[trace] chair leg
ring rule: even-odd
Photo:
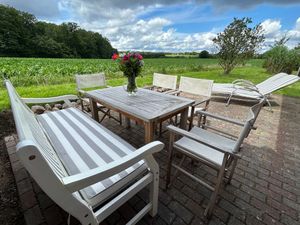
[[[232,167],[228,178],[227,179],[226,183],[229,184],[231,182],[234,172],[235,168],[237,164],[237,160],[239,159],[235,158],[234,157]]]
[[[99,123],[101,123],[105,118],[107,115],[110,119],[110,114],[109,116],[110,112],[110,110],[109,108],[106,112],[101,110],[101,111],[104,115],[103,116],[100,120]]]
[[[173,150],[174,152],[173,144],[175,136],[174,133],[171,132],[170,134],[169,147],[169,152],[167,168],[166,183],[165,190],[166,188],[166,191],[169,186],[170,182],[171,172],[173,156]]]
[[[119,114],[119,122],[122,127],[122,116],[120,112]]]
[[[82,98],[81,100],[80,98],[81,109],[84,113],[84,107]]]
[[[159,127],[159,137],[163,136],[162,135],[162,122],[160,122]]]
[[[146,156],[146,161],[153,175],[153,180],[151,184],[150,182],[150,186],[149,199],[152,204],[152,208],[149,213],[153,217],[157,214],[158,204],[159,186],[159,167],[153,156],[148,156],[147,158]]]
[[[223,183],[223,178],[225,171],[226,163],[228,156],[226,153],[223,158],[222,166],[221,167],[219,171],[216,185],[213,192],[209,203],[204,213],[204,216],[209,217],[210,217],[213,211],[214,206],[221,187]]]
[[[172,181],[171,179],[169,180],[171,180],[169,186],[171,186],[173,182],[174,182],[177,177],[178,169],[175,168],[175,172],[174,173]],[[178,165],[180,167],[181,167],[186,158],[186,155],[183,155],[181,160]]]

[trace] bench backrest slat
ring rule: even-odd
[[[32,140],[36,145],[40,152],[46,160],[52,169],[58,177],[63,177],[67,175],[67,174],[62,164],[55,151],[51,145],[43,130],[32,111],[28,107],[22,100],[10,82],[11,81],[6,81],[6,85],[11,104],[11,106],[13,113],[18,135],[20,141],[27,140]]]

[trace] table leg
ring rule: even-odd
[[[89,98],[91,109],[92,118],[97,121],[99,121],[99,116],[97,106],[97,102],[95,101],[91,98]]]
[[[145,129],[145,142],[146,144],[151,142],[152,140],[153,142],[154,130],[154,123],[152,122],[146,122],[144,123]]]
[[[129,129],[131,126],[130,119],[129,118],[124,116],[124,124],[125,128]]]
[[[182,112],[180,118],[180,128],[184,129],[185,130],[187,129],[187,125],[188,113],[188,107],[183,111]]]

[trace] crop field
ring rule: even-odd
[[[74,75],[77,74],[104,72],[110,86],[122,85],[126,82],[116,63],[109,59],[53,59],[31,58],[0,58],[0,77],[1,83],[4,77],[10,79],[13,84],[17,89],[21,96],[26,97],[44,97],[55,96],[65,94],[75,93],[75,84]],[[143,76],[138,78],[137,81],[139,87],[152,83],[152,74],[155,72],[170,74],[180,75],[198,78],[212,79],[215,82],[231,82],[236,79],[246,79],[256,83],[260,82],[270,76],[262,66],[263,61],[259,59],[250,60],[244,65],[233,70],[230,75],[223,75],[216,59],[182,58],[164,58],[160,59],[145,59],[145,65],[142,74]],[[279,93],[291,96],[300,96],[300,84],[298,83],[279,92]],[[9,107],[9,102],[3,85],[0,89],[0,111]]]

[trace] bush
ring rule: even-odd
[[[199,58],[210,58],[210,53],[208,51],[204,50],[199,53]]]
[[[284,72],[290,74],[295,70],[297,70],[300,65],[300,55],[298,51],[294,49],[293,50],[289,50],[286,46],[280,45],[272,48],[272,49],[265,53],[265,61],[263,66],[267,69],[267,71],[271,73],[275,73]]]

